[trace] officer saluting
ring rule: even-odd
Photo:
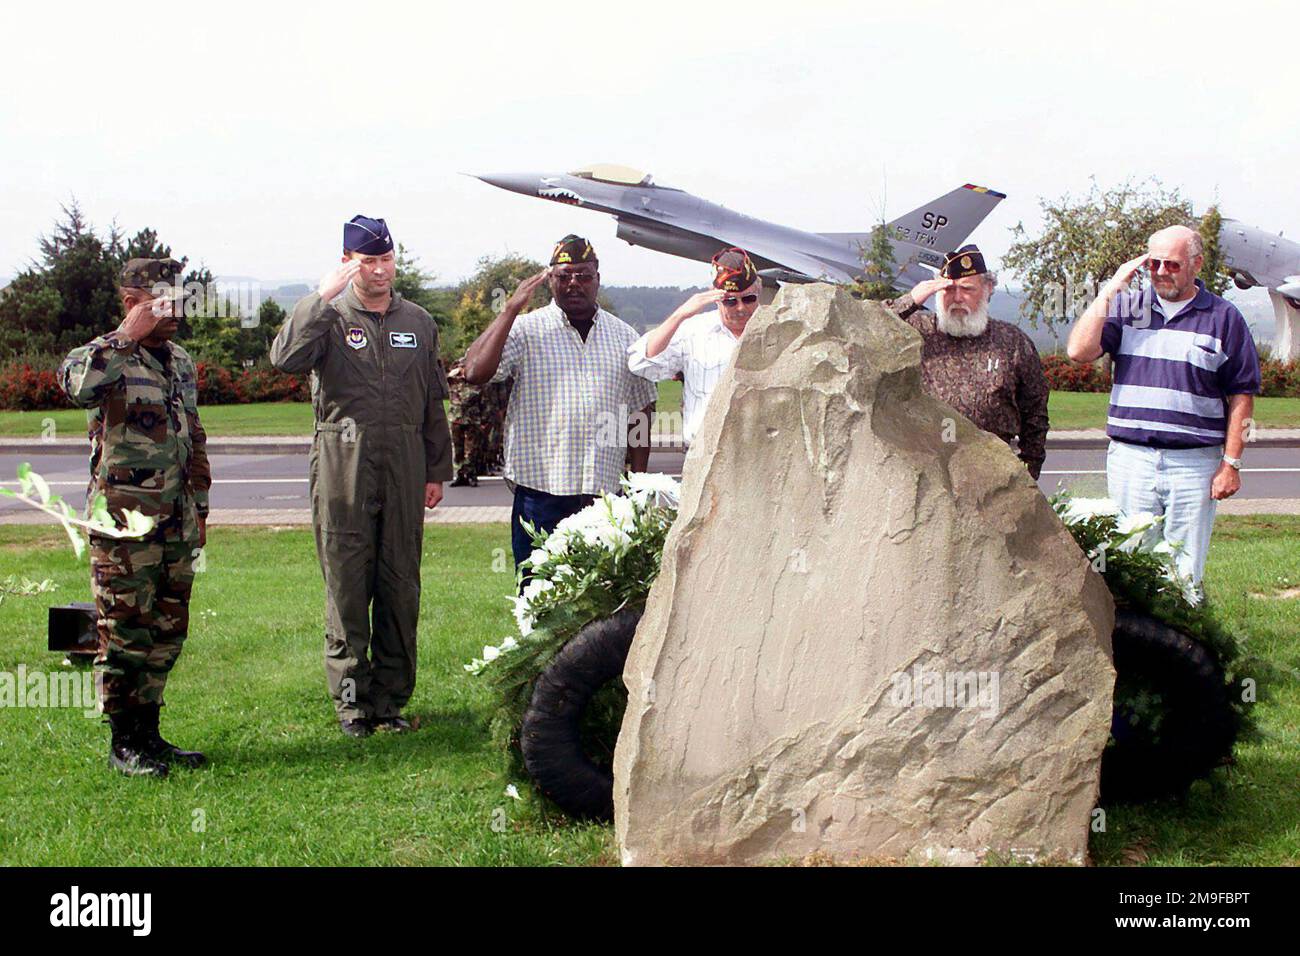
[[[87,503],[102,494],[115,522],[124,523],[123,510],[136,510],[156,520],[155,528],[142,539],[117,539],[90,535],[92,586],[97,607],[99,647],[96,666],[101,705],[111,724],[110,766],[128,775],[166,776],[171,766],[197,767],[206,762],[203,753],[181,750],[159,736],[159,718],[166,683],[187,635],[194,558],[204,543],[210,481],[205,434],[198,416],[195,366],[185,350],[170,341],[179,327],[176,312],[182,264],[172,259],[136,259],[124,265],[117,292],[127,316],[117,329],[71,351],[59,369],[60,384],[72,403],[88,410],[91,479]]]
[[[384,220],[357,216],[344,225],[342,266],[322,279],[318,291],[299,302],[271,345],[270,357],[276,368],[296,374],[311,370],[315,428],[309,475],[316,545],[326,588],[325,662],[329,687],[343,732],[361,738],[377,729],[403,731],[412,727],[400,714],[415,688],[423,509],[435,507],[443,497],[442,483],[452,477],[450,433],[442,402],[449,392],[438,359],[437,326],[427,312],[391,290],[395,272],[394,244]]]

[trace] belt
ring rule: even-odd
[[[422,426],[406,424],[370,424],[357,422],[347,425],[340,423],[316,421],[315,426],[315,433],[326,432],[339,433],[361,429],[384,429],[419,435],[423,430]]]

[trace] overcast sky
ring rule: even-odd
[[[1008,247],[1012,225],[1037,223],[1038,199],[1154,175],[1203,207],[1217,198],[1225,215],[1300,236],[1300,77],[1291,10],[1282,3],[1041,4],[767,3],[509,4],[249,4],[9,5],[0,67],[3,200],[0,206],[0,276],[11,276],[35,255],[37,238],[74,194],[96,226],[155,227],[176,252],[204,262],[216,273],[274,280],[318,277],[337,260],[342,222],[359,212],[387,219],[394,234],[443,282],[462,278],[482,254],[514,251],[542,258],[556,238],[573,230],[593,240],[608,284],[697,284],[708,267],[616,241],[611,217],[496,190],[459,172],[569,170],[596,162],[620,163],[748,214],[815,231],[866,231],[882,210],[890,219],[967,181],[1009,194],[972,237],[996,260]]]

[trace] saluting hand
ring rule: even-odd
[[[1123,264],[1117,271],[1111,281],[1116,286],[1122,288],[1128,285],[1139,270],[1146,265],[1149,257],[1144,252],[1142,255]]]
[[[166,299],[149,299],[136,304],[130,309],[126,317],[117,330],[137,342],[149,337],[162,320],[171,316],[173,312],[171,301]]]
[[[719,302],[729,294],[725,290],[710,289],[694,294],[675,310],[674,317],[683,320],[702,313],[710,306]]]
[[[317,290],[322,300],[328,302],[341,294],[360,269],[361,265],[360,260],[350,259],[326,275],[321,279]]]
[[[550,277],[551,269],[547,268],[536,274],[527,278],[520,282],[515,291],[506,302],[505,309],[511,311],[516,314],[528,304],[537,288]]]
[[[938,276],[932,279],[924,280],[913,287],[910,293],[913,302],[916,306],[920,307],[934,294],[953,285],[953,280],[942,276]]]

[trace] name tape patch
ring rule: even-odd
[[[390,347],[397,348],[417,348],[417,337],[415,333],[411,332],[389,332],[389,337]]]

